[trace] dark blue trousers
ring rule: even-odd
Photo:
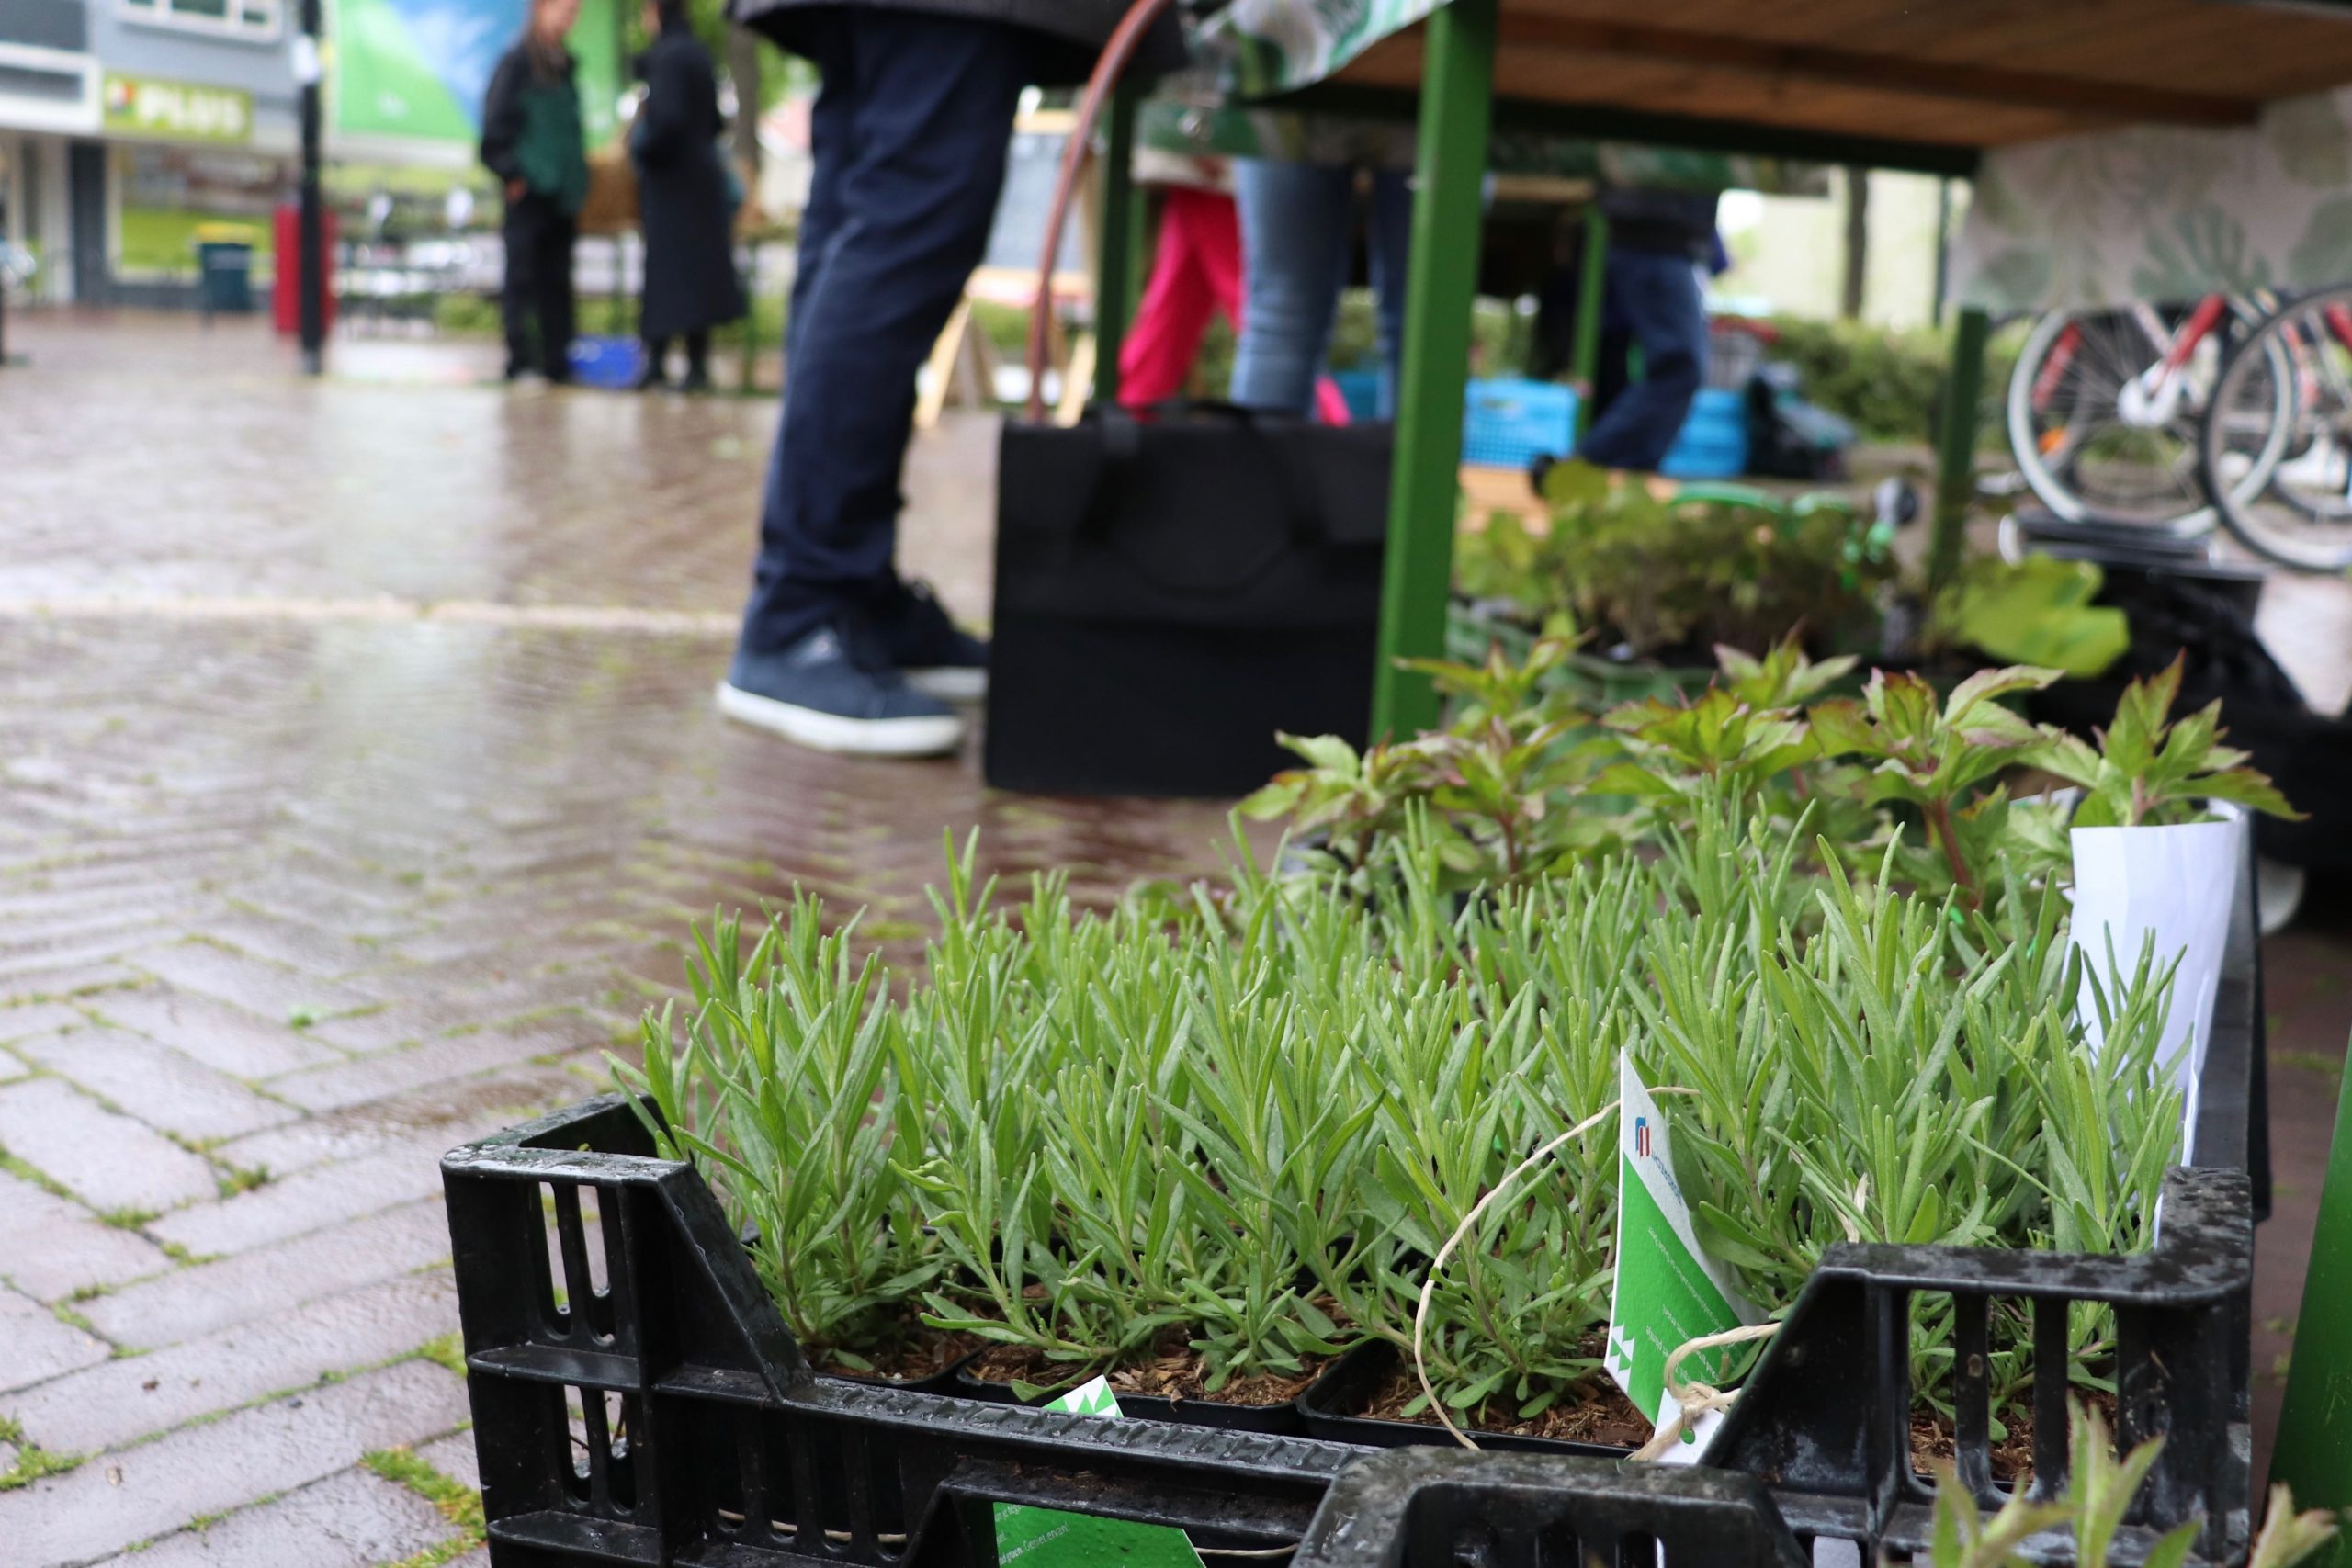
[[[1600,467],[1654,472],[1672,446],[1705,378],[1708,351],[1704,305],[1693,262],[1687,254],[1611,246],[1607,252],[1602,360],[1622,367],[1626,338],[1641,345],[1644,375],[1611,399],[1606,369],[1597,392],[1602,409],[1584,437],[1577,455]]]
[[[902,10],[846,6],[804,14],[795,41],[819,66],[823,85],[812,114],[813,179],[803,219],[786,337],[784,407],[763,505],[760,550],[741,638],[747,653],[778,652],[843,614],[886,604],[900,588],[892,564],[904,454],[911,433],[917,375],[984,253],[1001,184],[1018,94],[1033,73],[1035,39],[1015,27]]]

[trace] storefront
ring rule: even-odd
[[[75,169],[74,201],[104,216],[89,226],[104,235],[104,273],[85,277],[81,298],[120,303],[178,304],[191,297],[196,274],[195,231],[199,224],[231,221],[247,226],[257,247],[256,267],[267,274],[270,211],[293,189],[299,144],[299,107],[294,74],[292,0],[92,0],[95,51],[100,62],[100,153]]]
[[[0,6],[0,278],[14,301],[71,299],[74,266],[74,236],[70,195],[71,152],[75,141],[96,135],[100,122],[100,70],[92,47],[91,20],[85,0],[40,0]]]

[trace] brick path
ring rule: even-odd
[[[873,929],[903,952],[917,944],[944,828],[982,827],[987,863],[1008,873],[1066,864],[1084,887],[1205,863],[1222,813],[1202,806],[1076,806],[986,795],[970,761],[910,766],[827,760],[718,723],[707,710],[740,592],[773,404],[507,392],[464,384],[494,368],[494,349],[341,344],[336,380],[305,385],[266,339],[166,321],[31,319],[10,329],[35,368],[0,372],[0,1568],[135,1561],[140,1568],[341,1568],[484,1561],[432,1475],[472,1484],[435,1159],[450,1145],[603,1087],[599,1053],[679,976],[687,921],[808,886],[881,917]],[[2352,923],[2338,900],[2270,949],[2280,1215],[2263,1234],[2256,1307],[2257,1464],[2275,1410],[2352,1011],[2342,975]],[[990,430],[965,423],[918,446],[905,555],[966,612],[985,607]],[[2348,620],[2340,592],[2297,623],[2320,634]],[[2322,666],[2341,640],[2318,634],[2300,651]]]
[[[471,352],[390,345],[346,354],[336,381],[303,386],[261,338],[172,322],[13,322],[36,368],[0,376],[0,1474],[18,1482],[78,1459],[67,1472],[0,1491],[0,1568],[106,1562],[143,1544],[136,1563],[338,1568],[458,1557],[469,1538],[381,1455],[404,1444],[470,1486],[463,1386],[447,1364],[455,1321],[435,1160],[450,1145],[603,1087],[600,1055],[680,973],[687,921],[808,886],[878,915],[895,946],[915,944],[945,829],[982,828],[984,859],[1007,873],[1066,864],[1096,887],[1205,861],[1222,815],[1203,806],[1074,807],[984,795],[971,761],[908,766],[823,759],[720,723],[707,710],[740,591],[773,404],[505,392],[417,380],[474,365]],[[989,430],[951,426],[918,455],[907,554],[960,607],[984,608]]]

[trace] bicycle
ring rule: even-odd
[[[2265,300],[2213,294],[2187,306],[2140,303],[2111,310],[2052,312],[2035,323],[2008,382],[2005,411],[2011,450],[2027,486],[2052,513],[2065,522],[2117,522],[2177,540],[2210,535],[2216,520],[2201,459],[2205,415],[2234,341],[2246,340],[2269,315]],[[2238,436],[2254,446],[2254,457],[2234,469],[2233,483],[2259,485],[2268,478],[2260,456],[2269,448],[2267,429]],[[2289,388],[2282,364],[2274,414],[2285,420]]]
[[[2352,286],[2340,286],[2294,297],[2267,314],[2227,361],[2214,387],[2199,436],[2199,470],[2223,526],[2256,554],[2294,570],[2321,572],[2352,568]]]

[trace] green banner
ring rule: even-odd
[[[330,0],[329,121],[338,137],[469,146],[479,140],[482,104],[498,61],[521,35],[528,12],[528,0]],[[577,64],[576,81],[589,145],[601,146],[615,135],[622,81],[617,0],[582,0],[579,18],[566,43]]]
[[[109,131],[131,136],[220,145],[244,144],[252,140],[254,104],[251,93],[236,89],[150,78],[109,71],[105,73],[102,97],[104,128]]]

